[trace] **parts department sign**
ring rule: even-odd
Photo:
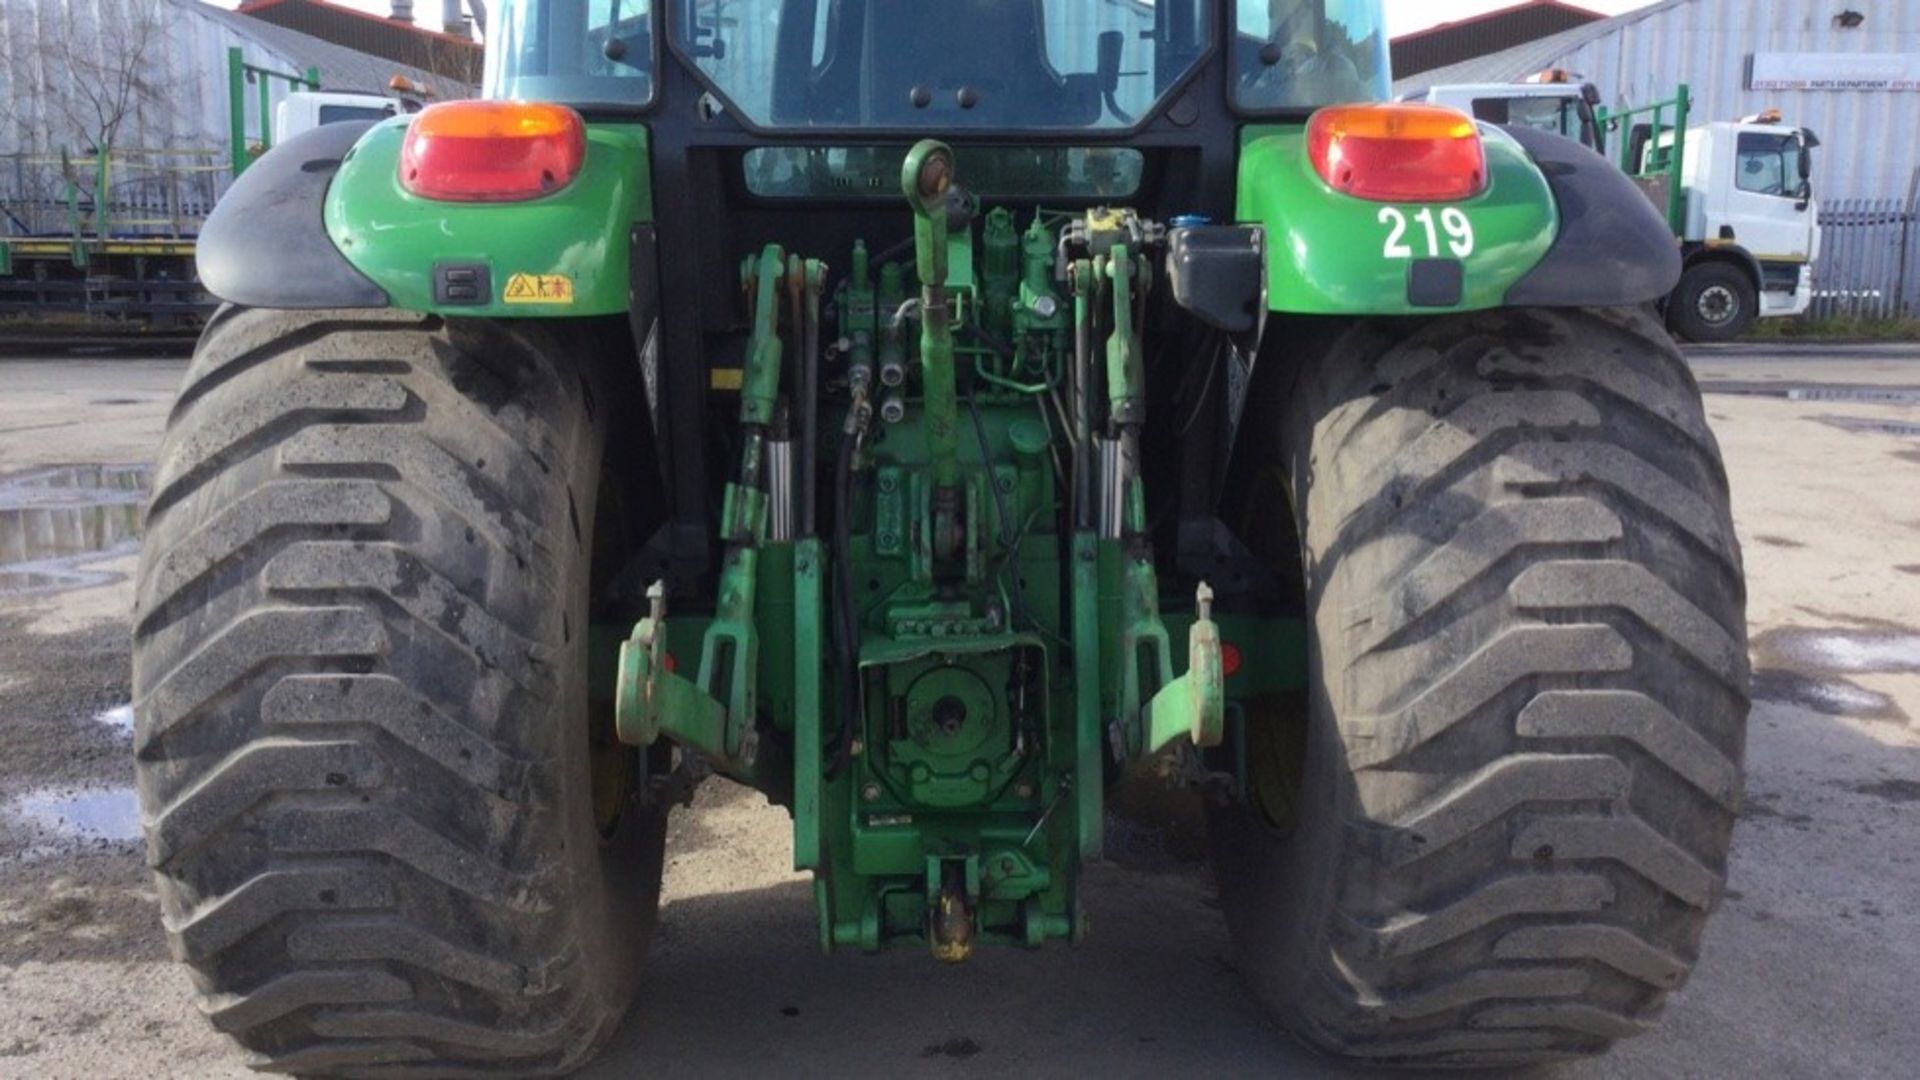
[[[1860,53],[1755,53],[1748,87],[1753,90],[1817,90],[1920,91],[1920,54]]]

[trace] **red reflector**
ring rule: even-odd
[[[1351,196],[1377,201],[1422,202],[1458,201],[1479,194],[1486,186],[1487,169],[1483,145],[1475,122],[1463,112],[1442,106],[1406,103],[1330,107],[1314,113],[1308,125],[1308,153],[1317,172],[1331,186]]]
[[[585,157],[585,124],[573,109],[553,104],[475,100],[433,104],[414,116],[404,140],[398,172],[403,187],[415,195],[443,201],[517,201],[540,197],[565,187],[577,174]]]
[[[1222,677],[1231,677],[1237,673],[1242,665],[1242,652],[1232,643],[1223,641],[1221,645]]]

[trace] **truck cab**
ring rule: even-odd
[[[353,121],[378,121],[407,112],[418,112],[419,105],[400,99],[372,93],[327,91],[297,91],[286,94],[276,107],[273,132],[282,141],[300,133],[330,123]]]
[[[1776,112],[1735,122],[1714,122],[1687,130],[1681,176],[1686,198],[1683,243],[1690,263],[1699,256],[1722,251],[1759,273],[1759,317],[1800,315],[1810,306],[1812,264],[1819,254],[1818,208],[1811,183],[1812,151],[1819,143],[1811,131],[1784,125]],[[1661,139],[1662,148],[1671,147],[1670,133]]]
[[[1574,82],[1562,72],[1554,72],[1523,83],[1456,84],[1430,87],[1403,95],[1401,100],[1448,106],[1466,112],[1482,122],[1543,130],[1575,140],[1599,152],[1606,150],[1594,110],[1600,97],[1592,84]]]

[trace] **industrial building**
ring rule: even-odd
[[[1404,78],[1526,43],[1604,19],[1601,14],[1558,0],[1530,0],[1511,6],[1444,23],[1395,37],[1391,43],[1392,70]]]
[[[95,85],[136,62],[139,85],[129,97],[126,115],[111,134],[115,148],[140,149],[224,148],[231,136],[228,49],[239,48],[248,65],[292,73],[317,70],[323,89],[384,94],[397,74],[436,98],[469,96],[474,88],[468,84],[197,0],[0,0],[0,151],[0,155],[90,153],[96,131],[77,129],[66,105],[101,88]],[[150,35],[124,65],[102,43],[138,29]],[[257,95],[248,93],[248,131],[259,130]],[[68,63],[70,57],[105,56],[97,65]],[[269,104],[276,103],[286,87],[270,86]],[[8,178],[0,175],[0,195],[9,192]]]
[[[245,163],[278,140],[274,115],[293,87],[386,96],[398,86],[413,100],[470,96],[472,84],[197,0],[0,0],[0,315],[83,312],[91,316],[171,318],[195,313],[207,302],[193,283],[194,243],[202,223]]]
[[[477,86],[482,75],[483,49],[460,0],[446,0],[440,7],[444,30],[434,30],[415,23],[413,0],[391,0],[387,16],[321,0],[246,0],[236,9],[242,14],[366,53]]]
[[[1515,81],[1548,69],[1564,69],[1595,85],[1607,107],[1642,104],[1671,97],[1679,83],[1688,83],[1695,101],[1694,121],[1732,119],[1777,107],[1788,122],[1814,130],[1820,139],[1816,188],[1822,200],[1909,200],[1920,177],[1920,141],[1914,125],[1920,117],[1920,4],[1895,0],[1667,0],[1642,9],[1399,80],[1396,91],[1408,92],[1432,85]]]

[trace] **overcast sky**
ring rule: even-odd
[[[1398,35],[1439,23],[1509,6],[1517,0],[1385,0],[1390,33]],[[1652,0],[1574,0],[1578,5],[1606,14],[1614,14],[1644,6]],[[443,0],[414,0],[415,19],[420,25],[440,27]],[[385,14],[390,10],[389,0],[333,0],[353,7]],[[236,7],[240,0],[218,0],[223,6]]]

